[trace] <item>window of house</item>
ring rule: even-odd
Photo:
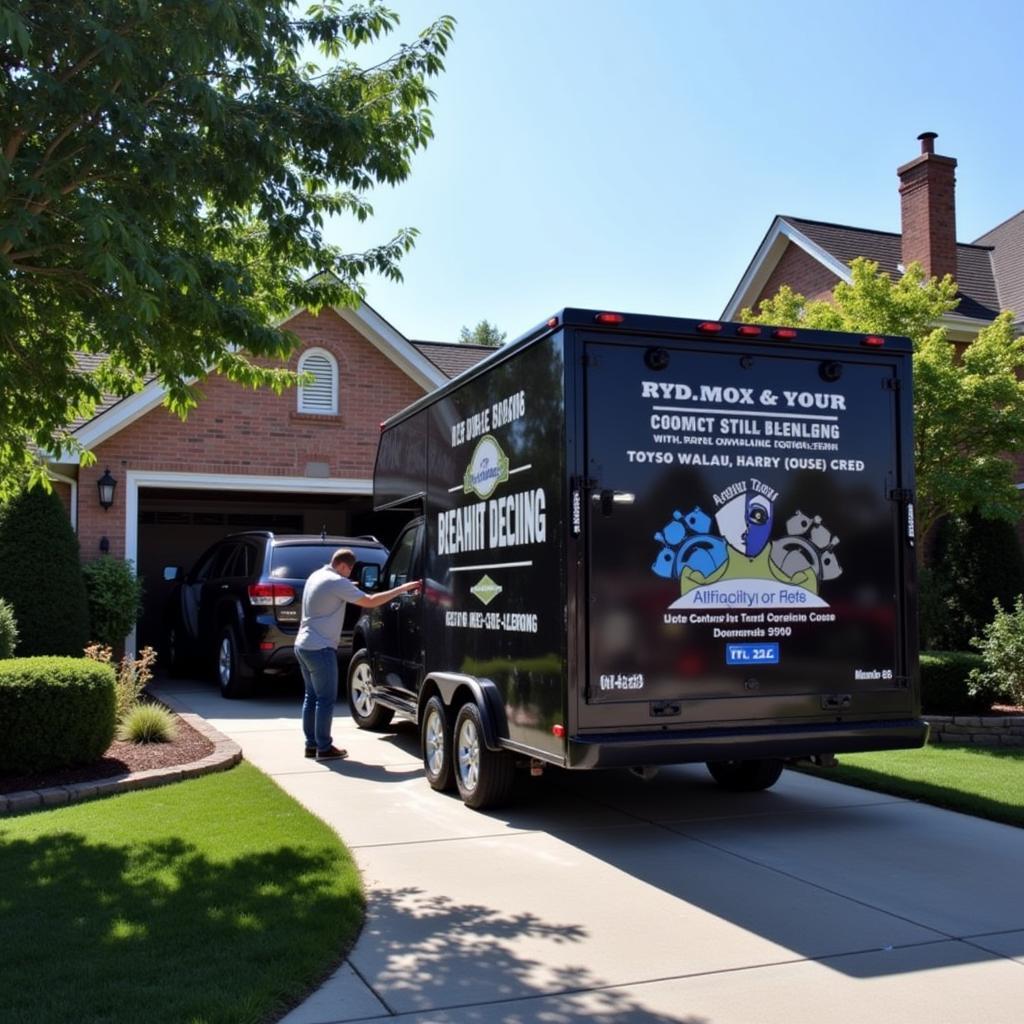
[[[322,414],[336,414],[338,410],[338,372],[336,360],[330,353],[322,349],[312,348],[303,353],[299,360],[298,372],[312,374],[312,383],[300,385],[298,389],[298,409],[299,413]]]

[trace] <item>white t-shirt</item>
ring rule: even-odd
[[[306,582],[303,594],[301,622],[294,646],[304,650],[318,650],[338,647],[343,627],[347,602],[366,595],[350,580],[327,565],[312,573]]]

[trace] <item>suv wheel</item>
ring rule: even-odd
[[[457,715],[454,728],[453,756],[455,781],[462,800],[469,808],[482,809],[497,806],[507,801],[511,794],[514,781],[514,764],[508,751],[492,751],[485,745],[481,714],[476,704],[471,701],[461,706]]]
[[[432,789],[439,791],[447,791],[454,788],[454,777],[452,765],[452,726],[450,713],[440,697],[435,695],[427,702],[422,719],[421,734],[421,744],[425,776]]]
[[[221,693],[224,698],[233,699],[247,696],[251,688],[251,674],[244,665],[240,656],[236,630],[231,626],[226,626],[221,631],[217,654],[216,672]]]
[[[370,730],[384,729],[392,720],[394,712],[390,709],[377,705],[374,696],[374,681],[372,669],[367,651],[361,650],[354,654],[350,662],[347,677],[348,702],[352,719],[359,728]]]

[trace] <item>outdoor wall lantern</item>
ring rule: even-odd
[[[98,479],[97,483],[99,503],[104,510],[109,510],[113,503],[114,499],[114,494],[117,482],[110,472],[108,467],[102,477]]]

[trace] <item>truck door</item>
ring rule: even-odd
[[[692,701],[694,719],[742,719],[760,697],[759,715],[830,715],[825,699],[777,700],[782,696],[841,692],[834,700],[869,707],[856,693],[907,687],[897,581],[905,551],[905,506],[900,504],[896,365],[863,352],[779,349],[714,342],[593,342],[587,343],[585,367],[588,575],[587,704],[634,702],[683,709]]]
[[[381,687],[406,695],[415,691],[419,670],[421,644],[421,595],[406,593],[380,607],[381,637],[378,647],[378,680]],[[384,568],[379,589],[387,591],[422,576],[422,549],[423,523],[410,524],[400,536]]]

